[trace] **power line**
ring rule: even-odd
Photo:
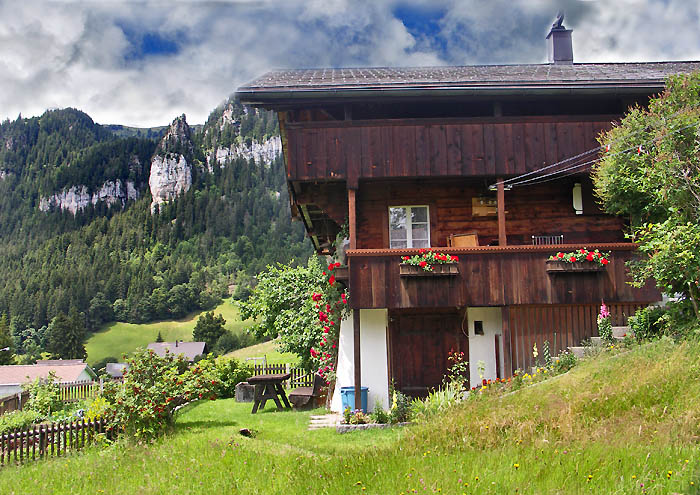
[[[645,144],[653,143],[660,138],[654,138],[639,145],[605,155],[582,163],[578,163],[562,169],[556,170],[547,174],[537,176],[530,179],[519,180],[572,161],[577,161],[590,154],[601,150],[608,147],[599,146],[538,169],[506,180],[496,182],[489,188],[494,188],[501,184],[511,187],[532,183],[546,182],[554,179],[547,179],[548,177],[584,167],[589,166],[601,160],[605,157],[609,157],[628,152],[632,150],[638,149]],[[700,121],[672,131],[670,133],[676,133],[691,127],[700,125]],[[688,109],[684,108],[665,118],[667,120]],[[649,129],[649,126],[632,133],[633,136]],[[623,141],[622,137],[611,144]],[[576,172],[567,175],[571,175]]]

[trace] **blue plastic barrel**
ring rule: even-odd
[[[341,391],[342,409],[345,410],[348,406],[351,410],[355,410],[355,386],[349,387],[341,387]],[[365,414],[367,411],[368,388],[363,386],[361,389],[361,400],[362,410]]]

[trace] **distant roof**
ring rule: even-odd
[[[122,377],[125,369],[128,369],[128,363],[106,363],[105,372],[112,377],[117,378]]]
[[[0,366],[0,384],[5,385],[9,385],[22,384],[40,378],[47,378],[50,371],[54,371],[57,377],[60,382],[72,382],[77,381],[81,374],[86,370],[92,377],[96,377],[94,371],[85,363],[78,360],[78,364],[69,364],[49,365],[45,364],[25,365],[10,365]]]
[[[148,344],[147,348],[152,350],[161,357],[166,355],[166,350],[176,356],[181,354],[189,361],[193,361],[199,355],[204,353],[205,342],[163,342],[161,343],[152,343]]]
[[[71,365],[85,365],[84,361],[80,359],[66,360],[59,359],[57,360],[37,360],[36,365],[62,366]]]
[[[415,96],[428,91],[437,94],[452,94],[521,92],[525,90],[545,92],[600,91],[612,88],[625,88],[630,91],[652,91],[661,89],[667,76],[677,73],[686,73],[700,70],[700,61],[678,62],[551,64],[488,65],[403,68],[357,68],[274,70],[239,88],[237,93],[243,103],[262,103],[272,100],[321,97],[328,98],[348,98],[365,97],[371,94],[386,96]]]

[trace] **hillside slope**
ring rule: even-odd
[[[89,332],[110,321],[142,322],[180,318],[193,311],[212,308],[234,285],[243,296],[252,278],[269,263],[306,259],[311,253],[310,243],[304,239],[303,226],[291,222],[275,115],[243,107],[233,98],[214,110],[205,125],[191,130],[183,117],[177,117],[158,140],[115,135],[108,127],[97,125],[85,114],[74,109],[52,110],[39,117],[0,123],[0,252],[4,253],[0,270],[0,314],[8,313],[17,352],[35,356],[44,348],[47,324],[59,313],[75,307],[84,314]]]
[[[466,402],[432,421],[402,429],[374,430],[338,435],[332,429],[306,431],[309,413],[302,412],[249,414],[249,404],[237,404],[232,400],[196,403],[178,417],[175,433],[148,445],[126,445],[121,443],[75,456],[4,469],[5,493],[94,493],[96,487],[115,493],[210,493],[214,492],[308,494],[490,493],[563,494],[590,493],[642,494],[697,493],[700,476],[700,343],[659,341],[616,356],[604,355],[583,363],[568,374],[504,397],[488,396]],[[244,438],[237,433],[242,426],[258,431],[256,438]]]

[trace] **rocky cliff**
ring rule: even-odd
[[[216,147],[214,150],[207,153],[207,160],[210,166],[215,158],[221,166],[238,157],[241,157],[247,160],[253,158],[258,165],[271,163],[282,151],[282,145],[280,136],[274,136],[262,142],[253,139],[250,144],[245,143],[228,147]]]
[[[116,181],[107,181],[97,190],[91,193],[86,186],[73,186],[68,189],[48,197],[40,198],[39,209],[42,211],[48,211],[52,209],[58,209],[67,210],[74,214],[78,211],[90,205],[95,205],[99,202],[104,202],[111,205],[119,203],[123,206],[127,201],[139,198],[139,193],[132,181],[127,181],[123,184],[121,180],[117,179]]]
[[[162,203],[173,199],[179,194],[188,191],[192,184],[192,162],[193,148],[191,132],[184,114],[174,120],[163,137],[152,159],[149,180],[149,185],[152,198],[151,209]]]

